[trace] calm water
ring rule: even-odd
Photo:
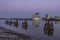
[[[18,27],[12,26],[14,25],[9,25],[5,24],[5,20],[0,20],[0,26],[1,26],[8,29],[16,31],[18,33],[20,33],[31,36],[32,37],[42,40],[60,40],[60,24],[55,24],[53,21],[54,26],[53,24],[54,31],[53,29],[52,32],[48,33],[48,31],[46,35],[44,32],[44,26],[45,28],[44,24],[45,26],[45,21],[41,21],[39,27],[37,27],[33,25],[32,26],[32,21],[28,21],[28,27],[27,28],[23,28],[22,25],[22,21],[19,21],[19,23]]]
[[[5,20],[0,20],[0,26],[4,27],[5,28],[6,28],[17,32],[17,33],[22,33],[22,34],[29,35],[30,36],[41,40],[60,40],[60,24],[55,24],[55,22],[53,22],[54,25],[53,25],[54,30],[51,31],[51,32],[47,32],[45,34],[44,27],[45,27],[44,25],[45,25],[45,21],[41,21],[39,27],[36,27],[36,26],[32,25],[32,21],[28,21],[28,25],[27,28],[24,28],[22,27],[22,23],[23,21],[18,21],[19,23],[18,27],[16,27],[12,25],[7,25],[7,24],[5,24]],[[13,17],[13,18],[16,17],[16,18],[19,18],[21,17],[24,18],[24,17],[30,18],[32,16],[32,13],[31,14],[25,14],[24,16],[23,14],[20,15],[20,14],[18,14],[17,13],[15,15],[14,14],[8,14],[8,13],[7,14],[3,13],[0,15],[0,17],[3,17],[3,18],[6,17],[6,18],[8,17],[9,18],[11,17],[12,18]],[[43,16],[44,17],[45,14],[43,15],[42,13],[44,12],[41,12],[41,16]],[[54,16],[54,15],[52,17]],[[4,15],[3,15],[4,14]],[[56,15],[56,14],[55,15]],[[27,16],[26,16],[27,15]],[[14,21],[14,20],[13,21]]]

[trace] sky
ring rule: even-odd
[[[60,15],[60,0],[0,0],[0,17],[28,17],[29,16],[30,18],[32,14],[37,12],[41,14],[41,16],[45,16],[46,12],[47,13],[54,15],[55,14],[56,16],[57,12],[60,17],[59,13]],[[23,15],[24,15],[25,16],[23,16]]]
[[[7,13],[5,12],[10,13],[10,12],[15,13],[20,13],[18,12],[23,13],[27,13],[32,12],[30,13],[38,12],[42,12],[40,11],[45,12],[50,13],[48,12],[52,13],[50,12],[57,13],[57,12],[60,13],[60,0],[0,0],[0,14],[3,13]]]

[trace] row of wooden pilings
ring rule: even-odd
[[[54,26],[52,21],[46,21],[44,25],[44,34],[50,36],[52,36],[54,31]],[[13,25],[12,24],[17,27],[18,27],[18,20],[13,21],[11,20],[6,20],[6,22],[5,23],[9,25]],[[28,25],[27,19],[26,21],[25,19],[22,23],[22,27],[25,29],[27,29]]]
[[[16,27],[20,26],[19,25],[18,20],[13,20],[15,21],[11,20],[7,20],[4,22],[8,25],[11,25],[12,27],[12,25]],[[25,21],[24,19],[24,22],[22,22],[22,27],[26,29],[27,29],[28,24],[26,19]]]

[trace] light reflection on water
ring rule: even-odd
[[[49,30],[48,28],[46,33],[44,29],[45,25],[44,27],[45,23],[45,21],[41,21],[39,27],[34,27],[36,26],[32,25],[32,21],[26,21],[28,22],[28,26],[27,27],[23,27],[22,25],[22,21],[18,21],[19,25],[18,23],[18,27],[10,25],[5,24],[5,20],[1,20],[3,21],[0,21],[0,26],[4,27],[8,29],[10,29],[16,31],[18,33],[20,33],[31,36],[32,37],[37,38],[43,40],[60,40],[60,30],[59,32],[60,28],[60,25],[58,24],[54,24],[53,22],[54,25],[53,26],[54,30],[49,31]]]

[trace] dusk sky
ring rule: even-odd
[[[60,17],[59,13],[60,15],[60,0],[0,0],[0,17],[28,17],[28,16],[31,17],[33,13],[36,13],[37,12],[41,14],[41,16],[45,16],[46,13],[49,13],[53,15],[55,14],[56,16],[57,12]],[[8,16],[6,16],[6,15],[7,15]],[[24,15],[25,16],[23,16],[23,15]]]
[[[54,12],[60,12],[60,0],[0,0],[0,12],[11,12],[11,11],[14,12],[14,11],[19,12],[27,12],[27,14],[29,10],[32,14],[32,10],[34,12],[38,12],[43,10],[48,12],[49,11],[54,11],[52,12],[56,11]],[[1,14],[2,13],[0,13],[0,14]]]

